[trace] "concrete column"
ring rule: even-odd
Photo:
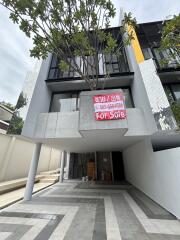
[[[66,152],[66,171],[65,178],[68,179],[69,177],[69,172],[70,158],[70,152]]]
[[[30,165],[26,187],[25,189],[24,200],[28,200],[27,201],[31,200],[32,196],[32,195],[34,184],[36,174],[39,160],[40,153],[42,144],[40,143],[36,143],[32,158]]]
[[[64,165],[65,161],[66,153],[67,152],[63,151],[61,157],[61,164],[60,173],[59,182],[62,183],[63,182],[64,174]]]

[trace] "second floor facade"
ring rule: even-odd
[[[104,133],[108,137],[108,131],[113,133],[117,130],[117,137],[120,141],[133,138],[140,139],[141,137],[150,136],[158,132],[175,130],[177,126],[167,94],[166,87],[167,82],[160,76],[159,69],[154,58],[146,57],[143,42],[137,30],[137,43],[143,55],[142,62],[137,62],[136,53],[133,48],[133,44],[122,47],[122,53],[120,56],[106,55],[98,54],[102,61],[99,61],[98,72],[99,84],[96,90],[99,94],[103,91],[110,93],[116,91],[122,91],[125,99],[125,103],[127,114],[127,121],[119,121],[113,120],[102,123],[96,122],[93,116],[93,95],[89,97],[91,93],[87,83],[75,72],[70,68],[66,71],[61,71],[59,64],[60,60],[54,55],[50,55],[42,64],[36,85],[28,114],[23,130],[23,135],[33,138],[40,141],[53,141],[57,143],[59,141],[64,143],[70,140],[74,142],[76,137],[80,143],[87,137],[92,142],[91,135],[102,137]],[[83,71],[84,67],[81,62],[81,58],[77,57],[75,60],[81,67]],[[83,112],[85,107],[90,118]],[[93,74],[90,67],[89,74]],[[104,77],[109,72],[108,78]],[[177,72],[177,67],[173,70]],[[177,98],[177,88],[175,94]],[[115,136],[113,142],[117,140]]]

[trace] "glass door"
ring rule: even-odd
[[[112,167],[111,156],[111,152],[98,152],[96,153],[97,169],[97,180],[101,182],[108,183],[112,183]]]

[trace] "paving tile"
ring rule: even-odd
[[[125,184],[121,186],[117,185],[97,185],[90,183],[84,183],[77,181],[66,181],[62,184],[58,183],[54,185],[33,197],[32,201],[25,201],[14,205],[5,211],[0,213],[0,218],[2,224],[0,224],[0,239],[13,240],[29,239],[34,240],[123,240],[180,240],[180,235],[174,235],[180,232],[180,222],[178,221],[164,209],[150,199],[145,195],[130,185]],[[12,219],[11,224],[2,222],[2,217]],[[21,224],[17,224],[19,218]],[[27,236],[28,231],[30,231],[30,235]],[[156,235],[153,231],[157,231]],[[165,234],[171,232],[171,234]]]
[[[31,228],[30,224],[29,226],[25,225],[15,224],[5,224],[1,223],[0,226],[0,233],[3,232],[10,232],[11,234],[6,238],[4,239],[9,240],[18,240]],[[1,236],[1,233],[0,235]],[[0,238],[1,240],[1,237]]]
[[[128,192],[131,196],[145,213],[149,218],[158,219],[163,219],[174,220],[177,218],[171,214],[163,208],[158,204],[153,201],[152,199],[148,198],[145,194],[138,190],[134,188],[130,188],[132,189],[127,190]]]

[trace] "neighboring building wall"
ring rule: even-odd
[[[157,152],[153,152],[152,145],[149,139],[138,143],[124,150],[123,153],[124,162],[126,179],[136,187],[142,191],[146,194],[152,199],[158,203],[170,212],[180,219],[180,194],[179,190],[180,182],[180,148],[169,149]]]
[[[24,97],[26,97],[27,103],[24,107],[19,109],[19,112],[21,118],[22,116],[23,120],[26,118],[29,107],[29,106],[31,102],[32,97],[36,83],[39,73],[42,62],[42,60],[37,60],[34,66],[33,70],[32,70],[28,72],[27,73],[24,83],[22,91]]]
[[[5,134],[6,134],[7,131],[9,126],[9,123],[8,123],[4,121],[0,120],[0,133]]]
[[[10,136],[6,135],[0,134],[0,182],[5,181],[16,179],[20,178],[27,177],[30,163],[34,148],[34,144],[15,137]],[[44,145],[43,144],[42,148],[37,172],[39,173],[43,171],[56,170],[54,169],[60,168],[60,161],[61,153],[58,149],[54,149]]]
[[[22,135],[26,137],[33,138],[33,136],[35,129],[37,118],[39,114],[39,113],[48,112],[51,98],[51,92],[48,88],[45,81],[47,78],[49,70],[49,66],[51,61],[51,54],[50,54],[47,59],[43,61],[41,66],[40,70],[36,83],[32,97],[29,107],[26,119],[23,127],[22,134]]]

